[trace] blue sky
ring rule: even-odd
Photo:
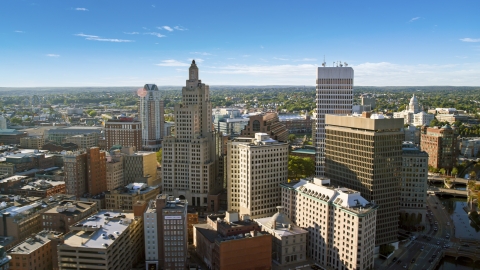
[[[203,82],[212,85],[315,85],[316,68],[326,59],[328,67],[336,61],[346,62],[355,69],[355,84],[379,86],[394,85],[435,85],[480,86],[480,1],[283,1],[185,0],[151,1],[48,0],[22,1],[2,0],[0,4],[0,86],[140,86],[146,83],[161,85],[185,85],[190,59],[196,59]]]

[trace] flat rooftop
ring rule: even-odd
[[[124,233],[134,219],[134,214],[126,212],[102,210],[96,214],[78,223],[71,227],[71,232],[64,236],[64,245],[75,247],[106,249],[113,244],[116,239]]]
[[[13,255],[16,254],[29,254],[35,252],[35,251],[51,241],[48,237],[49,233],[50,232],[44,231],[43,231],[27,239],[19,244],[8,251],[8,253]],[[55,233],[56,236],[60,235],[60,233]]]

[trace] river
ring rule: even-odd
[[[444,205],[446,209],[453,221],[455,228],[455,236],[461,238],[480,239],[480,229],[474,224],[469,220],[467,213],[462,209],[466,204],[466,198],[445,198],[439,197],[440,200]],[[480,269],[480,262],[475,264],[470,260],[455,260],[455,258],[449,257],[444,257],[440,262],[436,270],[455,270]]]

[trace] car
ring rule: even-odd
[[[411,262],[412,264],[415,263],[415,258],[412,258]]]
[[[438,222],[437,221],[433,222],[436,224],[434,225],[438,225]]]
[[[427,262],[432,263],[433,261],[433,259],[429,259],[429,261]]]
[[[424,250],[424,246],[423,245],[420,249],[422,252]]]
[[[403,267],[404,268],[406,269],[407,267],[406,263]]]
[[[451,236],[447,235],[444,237],[448,239],[448,238]]]
[[[398,259],[397,264],[400,264],[401,262],[401,260],[399,260]]]
[[[392,260],[392,262],[396,262],[397,261],[397,257],[394,257]]]
[[[435,244],[440,245],[440,241],[436,241],[438,242]]]

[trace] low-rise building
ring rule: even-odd
[[[143,251],[143,218],[138,216],[134,216],[134,213],[123,211],[112,211],[102,210],[96,214],[72,226],[69,233],[64,236],[63,241],[58,247],[58,262],[60,270],[69,269],[116,269],[120,270],[125,269],[131,269],[134,264],[138,262]]]
[[[34,180],[36,181],[31,181],[19,188],[13,192],[18,195],[33,196],[45,198],[58,194],[62,194],[66,193],[66,186],[64,181],[42,180]]]
[[[42,213],[42,225],[43,229],[65,233],[69,232],[69,227],[74,224],[91,215],[97,212],[97,207],[95,202],[76,201],[68,200],[60,201],[57,206],[50,209]]]
[[[281,266],[285,266],[294,263],[300,263],[307,260],[307,252],[306,248],[308,231],[297,226],[285,215],[282,212],[283,207],[279,206],[276,214],[271,217],[261,218],[255,220],[265,232],[269,233],[273,238],[273,243],[272,256],[275,263]]]
[[[4,247],[0,245],[0,270],[6,270],[10,269],[10,266],[11,256],[7,255],[7,254]]]
[[[81,149],[88,149],[92,147],[97,147],[98,145],[98,134],[96,133],[85,133],[87,134],[82,134],[70,136],[66,137],[63,141],[63,143],[71,143],[75,144]]]
[[[43,136],[30,136],[26,137],[20,138],[20,146],[21,148],[32,149],[41,149],[41,147],[45,144],[45,140]]]
[[[199,256],[210,269],[271,269],[272,261],[272,235],[260,232],[260,227],[256,222],[250,221],[248,216],[243,216],[244,220],[240,220],[237,212],[227,212],[225,216],[207,216],[207,224],[200,224],[194,225],[194,245]]]
[[[133,210],[133,205],[138,201],[149,201],[155,198],[160,192],[160,186],[149,186],[145,183],[131,183],[124,187],[119,188],[105,192],[105,201],[107,209],[112,209]]]

